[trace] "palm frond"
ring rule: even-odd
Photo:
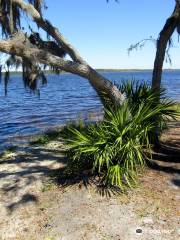
[[[115,109],[110,107],[105,109],[104,120],[96,124],[87,126],[82,129],[77,129],[77,127],[72,127],[68,129],[68,134],[63,137],[68,146],[70,154],[68,156],[71,163],[71,158],[75,165],[77,161],[80,162],[91,167],[93,172],[101,175],[104,183],[117,186],[123,189],[134,186],[136,183],[140,167],[141,168],[145,165],[146,159],[151,158],[152,146],[152,139],[155,135],[158,125],[159,137],[168,118],[174,118],[178,114],[176,110],[174,110],[174,102],[164,98],[163,93],[158,93],[162,96],[161,101],[157,102],[157,97],[146,84],[135,85],[129,82],[120,87],[122,88],[128,97],[121,107]]]

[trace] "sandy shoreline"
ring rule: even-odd
[[[82,182],[66,187],[59,185],[50,178],[50,173],[55,169],[60,169],[66,165],[66,159],[64,158],[63,145],[58,141],[51,142],[42,146],[30,146],[26,145],[6,155],[0,159],[0,209],[1,213],[0,222],[0,239],[5,240],[17,239],[46,240],[74,240],[85,239],[89,240],[93,239],[102,240],[107,239],[120,240],[131,240],[140,239],[144,240],[157,239],[170,240],[178,239],[179,233],[179,219],[180,215],[179,202],[179,198],[180,166],[178,158],[180,157],[180,122],[172,123],[170,129],[162,137],[164,144],[174,149],[174,155],[170,156],[162,152],[157,154],[156,164],[160,167],[147,168],[140,179],[139,185],[136,189],[130,190],[126,195],[122,194],[104,198],[93,182],[86,188]]]

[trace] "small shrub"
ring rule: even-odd
[[[143,122],[146,112],[143,105],[140,112],[139,110],[134,117],[132,114],[127,102],[115,112],[108,110],[105,111],[106,118],[103,122],[88,126],[81,131],[75,128],[69,128],[69,132],[65,138],[69,148],[68,156],[72,162],[74,162],[79,166],[79,162],[85,166],[92,167],[93,171],[101,175],[105,184],[116,185],[122,188],[124,187],[124,183],[130,186],[136,182],[137,171],[139,167],[144,166],[145,153],[143,147],[145,146],[150,149],[147,134],[151,128],[151,124],[144,126]]]
[[[162,93],[160,94],[162,99],[157,101],[157,95],[152,92],[149,87],[144,84],[138,85],[134,87],[133,83],[129,83],[120,87],[126,93],[127,99],[118,109],[109,107],[105,110],[104,121],[80,127],[72,126],[67,127],[63,137],[69,149],[68,152],[69,164],[70,168],[79,169],[81,172],[83,168],[90,168],[96,174],[100,174],[103,184],[117,186],[123,189],[126,187],[132,187],[136,182],[139,171],[144,165],[147,158],[151,157],[152,141],[158,127],[158,137],[159,137],[166,124],[166,122],[169,117],[173,118],[177,115],[176,111],[171,107],[175,104],[173,102],[164,98]]]
[[[167,127],[167,123],[169,119],[176,119],[177,116],[180,115],[180,111],[178,111],[178,108],[175,108],[176,102],[170,99],[166,98],[166,94],[165,89],[161,89],[160,92],[156,92],[156,93],[145,83],[141,83],[137,81],[129,81],[127,82],[123,82],[119,87],[120,91],[126,95],[128,103],[132,108],[134,112],[138,111],[140,105],[143,103],[146,105],[149,105],[150,108],[149,111],[153,111],[156,110],[156,114],[149,118],[148,119],[149,122],[154,126],[150,131],[148,134],[149,138],[149,141],[153,144],[159,144],[161,134]]]

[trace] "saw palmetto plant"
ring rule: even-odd
[[[158,111],[155,116],[153,116],[147,120],[150,122],[155,126],[151,129],[149,133],[149,136],[151,143],[158,143],[163,130],[167,128],[167,125],[168,119],[175,119],[176,117],[179,113],[178,112],[174,110],[175,101],[171,100],[166,97],[166,90],[162,88],[161,87],[160,91],[155,92],[149,85],[143,82],[135,81],[126,81],[128,82],[123,82],[119,87],[120,91],[121,91],[126,95],[128,103],[132,108],[134,112],[138,111],[139,107],[142,103],[150,106],[150,111],[155,109],[159,107]]]
[[[144,85],[138,87],[134,90],[130,89],[134,86],[128,82],[127,86],[124,84],[120,87],[126,89],[127,99],[122,106],[116,109],[106,109],[105,112],[103,121],[95,124],[92,124],[83,128],[78,129],[77,127],[70,127],[64,136],[64,139],[68,147],[68,155],[70,163],[75,163],[71,165],[73,166],[77,165],[92,168],[93,172],[100,175],[104,184],[119,186],[122,190],[127,186],[132,187],[136,182],[140,167],[144,166],[146,159],[151,157],[151,151],[152,147],[150,135],[155,131],[157,124],[157,120],[160,128],[162,123],[166,123],[167,117],[175,117],[176,111],[171,108],[173,103],[172,101],[164,100],[158,104],[152,104],[152,99],[154,99],[153,93],[149,94],[149,88]],[[150,96],[148,101],[146,96],[143,100],[139,101],[137,96],[142,94],[142,93]],[[128,89],[132,91],[128,97]],[[131,101],[136,98],[136,96],[138,101]]]

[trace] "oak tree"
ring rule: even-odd
[[[107,79],[90,66],[80,55],[78,52],[54,25],[43,16],[43,8],[46,7],[43,0],[0,0],[0,24],[4,38],[0,40],[0,51],[11,56],[6,63],[8,67],[14,62],[17,66],[22,65],[23,74],[23,78],[28,85],[32,88],[35,88],[37,79],[39,78],[46,79],[43,70],[46,66],[49,66],[57,72],[62,70],[68,72],[78,75],[88,80],[97,93],[104,104],[107,101],[104,99],[109,99],[114,105],[120,105],[124,99],[124,96],[112,82]],[[34,23],[48,35],[51,40],[43,40],[39,34],[30,25],[31,34],[28,34],[21,26],[22,16],[28,15]],[[65,54],[69,56],[71,60],[64,59]],[[8,78],[9,73],[7,71],[5,78]]]

